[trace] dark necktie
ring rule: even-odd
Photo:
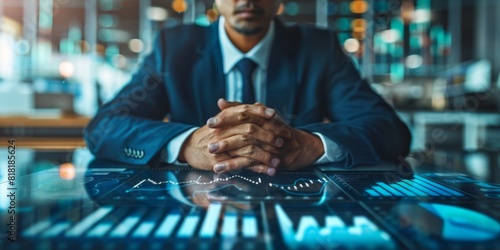
[[[241,59],[236,65],[236,68],[241,72],[242,76],[243,84],[242,103],[247,104],[251,104],[255,103],[255,95],[253,86],[252,75],[253,72],[257,66],[257,65],[253,60],[246,58]]]

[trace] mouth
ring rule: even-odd
[[[244,9],[236,11],[235,15],[244,18],[248,18],[255,17],[260,15],[260,12],[258,10],[254,9]]]
[[[259,17],[265,14],[265,13],[264,9],[260,6],[256,5],[252,2],[248,2],[248,3],[237,6],[234,10],[234,15],[240,18],[254,18]]]

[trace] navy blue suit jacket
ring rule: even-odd
[[[193,25],[181,26],[160,31],[156,38],[152,53],[147,56],[131,80],[112,101],[102,106],[83,133],[88,147],[96,157],[134,164],[152,164],[164,157],[166,144],[177,135],[195,126],[203,126],[209,118],[219,113],[217,100],[225,96],[225,77],[223,73],[217,22],[207,27]],[[371,89],[367,82],[362,79],[352,63],[342,50],[334,32],[303,26],[287,27],[277,20],[268,71],[266,105],[278,111],[291,126],[307,131],[318,132],[336,142],[346,150],[347,156],[341,164],[347,167],[355,165],[374,164],[381,160],[396,160],[407,155],[411,138],[408,129],[395,114],[394,110]],[[324,123],[326,117],[330,122]],[[169,122],[162,121],[167,117]]]

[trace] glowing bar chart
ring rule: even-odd
[[[288,248],[293,249],[301,249],[308,248],[319,245],[330,246],[335,246],[339,248],[359,248],[365,246],[369,246],[375,249],[383,247],[385,249],[392,249],[396,247],[391,237],[388,233],[381,229],[367,217],[360,215],[354,215],[350,224],[346,223],[351,220],[343,221],[340,216],[324,214],[324,227],[319,223],[316,216],[304,214],[304,215],[295,213],[295,223],[292,219],[281,205],[277,204],[275,207],[276,215],[281,233],[284,241]]]
[[[206,214],[205,217],[203,224],[198,235],[202,238],[210,238],[214,236],[217,229],[217,225],[222,208],[222,204],[218,203],[212,203],[214,204],[210,204]]]
[[[127,213],[128,209],[124,208],[118,208],[111,213],[109,214],[100,221],[94,226],[87,231],[86,235],[87,237],[96,238],[103,237],[112,229],[114,225],[118,223],[123,216]]]
[[[224,217],[222,226],[221,235],[224,238],[228,237],[226,238],[236,237],[237,233],[237,227],[238,217],[236,213],[234,212],[227,212],[225,216]]]
[[[97,225],[97,226],[93,228],[87,233],[87,237],[96,238],[102,237],[112,229],[113,225],[113,223],[111,222],[104,222]]]
[[[250,238],[254,238],[258,236],[258,231],[257,220],[255,216],[256,215],[250,214],[248,215],[244,215],[243,218],[242,233],[243,237]]]
[[[367,195],[373,197],[417,197],[440,196],[453,197],[464,196],[464,194],[422,177],[415,174],[415,178],[410,180],[411,179],[402,180],[392,183],[377,182],[369,188],[364,190]]]
[[[42,234],[42,237],[54,237],[60,234],[70,226],[70,223],[68,222],[61,222],[54,225],[49,229]]]
[[[66,233],[67,238],[68,237],[78,237],[86,231],[91,227],[97,222],[103,218],[113,210],[113,207],[101,207],[90,215],[88,216],[77,224]]]
[[[143,209],[139,209],[135,211],[116,226],[110,234],[110,237],[117,238],[119,238],[126,237],[130,231],[134,228],[136,224],[140,222],[142,216],[145,212],[145,210]]]
[[[145,220],[141,222],[141,223],[137,228],[132,235],[132,237],[139,238],[144,238],[148,237],[151,232],[154,228],[156,224],[156,221],[159,219],[160,215],[160,211],[156,210],[147,216]]]
[[[177,233],[177,238],[191,238],[193,235],[200,219],[200,216],[197,214],[189,214],[184,220],[182,224]]]
[[[52,222],[50,218],[39,222],[28,228],[23,232],[23,236],[26,237],[33,237],[52,225]]]
[[[177,211],[168,214],[158,228],[155,233],[155,237],[162,238],[166,238],[170,237],[170,236],[174,230],[178,222],[180,221],[181,217],[180,213]]]

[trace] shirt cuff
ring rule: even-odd
[[[324,153],[314,164],[314,165],[327,163],[331,163],[338,162],[344,159],[345,156],[343,148],[342,148],[336,143],[330,139],[322,135],[321,133],[313,132],[313,134],[317,135],[321,140],[323,144],[324,152]]]
[[[198,129],[198,127],[196,127],[188,130],[170,140],[166,147],[166,154],[167,152],[166,162],[172,164],[176,164],[181,165],[186,163],[182,163],[177,160],[182,146],[185,141],[194,131]]]

